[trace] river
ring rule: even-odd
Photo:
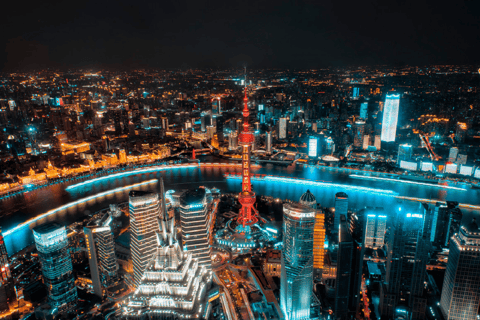
[[[327,185],[316,185],[306,184],[300,180],[294,181],[261,181],[253,180],[252,185],[256,193],[283,199],[297,200],[308,188],[316,197],[318,202],[325,207],[333,206],[335,193],[345,191],[349,197],[349,209],[358,209],[368,206],[379,206],[392,209],[401,205],[408,206],[415,211],[419,204],[401,203],[390,195],[383,194],[367,189],[372,188],[386,191],[390,190],[401,196],[421,198],[445,201],[449,200],[474,205],[480,205],[480,190],[471,189],[468,185],[455,185],[463,190],[444,189],[430,186],[389,181],[353,179],[348,172],[329,168],[316,168],[297,165],[286,167],[268,165],[261,167],[252,167],[252,173],[322,181]],[[172,189],[179,190],[202,186],[219,188],[222,192],[240,192],[240,179],[225,179],[224,174],[228,172],[241,173],[238,167],[200,167],[193,165],[187,168],[183,167],[147,173],[114,177],[66,190],[67,186],[77,184],[81,181],[74,181],[53,185],[0,201],[1,214],[0,224],[5,235],[5,242],[10,255],[22,249],[34,241],[30,228],[23,228],[9,234],[8,230],[27,220],[68,203],[109,190],[163,177],[166,190]],[[128,201],[128,190],[123,190],[82,203],[61,211],[37,222],[55,221],[65,224],[72,223],[85,215],[104,208],[113,203]],[[152,183],[141,186],[142,190],[158,191],[158,184]],[[464,220],[471,219],[472,214],[479,214],[470,210],[463,210]],[[203,158],[201,162],[218,162],[218,159],[208,156]]]

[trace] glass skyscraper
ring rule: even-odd
[[[339,233],[340,221],[340,217],[343,216],[347,219],[348,209],[348,196],[345,192],[340,192],[335,195],[335,207],[334,224],[332,232],[337,234]]]
[[[130,219],[131,241],[131,251],[133,267],[133,277],[134,285],[138,287],[144,270],[148,262],[152,259],[157,247],[156,234],[159,228],[158,219],[160,216],[160,206],[159,197],[157,193],[142,191],[131,191],[129,194],[129,209]]]
[[[385,241],[385,234],[386,230],[387,216],[382,208],[376,208],[374,209],[366,209],[366,213],[365,238],[365,246],[372,249],[380,248],[384,245]]]
[[[284,205],[283,241],[284,247],[281,261],[282,265],[281,274],[280,297],[281,308],[286,320],[310,319],[310,307],[313,283],[313,251],[315,214],[315,210],[309,207],[296,203],[288,203]]]
[[[385,283],[381,286],[380,299],[380,310],[382,317],[393,318],[396,313],[403,311],[407,312],[411,320],[420,319],[425,319],[426,305],[427,301],[423,294],[424,284],[426,273],[426,266],[428,258],[429,238],[429,233],[424,232],[424,215],[417,213],[406,213],[399,208],[394,223],[394,228],[390,234],[387,246],[388,255],[387,260]]]
[[[150,319],[209,319],[210,309],[208,292],[212,279],[212,273],[203,265],[199,263],[198,259],[192,257],[192,253],[183,251],[177,237],[177,232],[173,210],[167,212],[165,202],[162,201],[162,216],[160,220],[155,253],[144,270],[141,281],[134,293],[121,308],[121,319],[145,320]],[[162,184],[162,195],[163,193],[163,182]]]
[[[180,219],[182,231],[183,250],[192,254],[192,257],[198,259],[199,264],[205,266],[207,270],[211,270],[211,256],[210,258],[212,237],[211,231],[212,218],[209,213],[209,203],[206,191],[203,187],[191,190],[185,191],[180,197],[179,201]]]
[[[52,308],[57,308],[63,312],[73,311],[76,305],[77,299],[77,290],[75,286],[75,281],[72,268],[72,263],[68,246],[68,240],[66,228],[56,223],[47,223],[42,225],[38,226],[33,229],[33,233],[40,260],[44,282],[49,292],[48,300]]]
[[[381,136],[381,141],[390,142],[394,142],[396,137],[396,132],[398,119],[400,96],[399,94],[387,94],[383,111],[383,116]]]
[[[103,298],[103,287],[108,285],[110,281],[115,279],[117,275],[117,265],[115,253],[115,245],[113,232],[111,226],[114,218],[108,213],[91,225],[84,227],[84,232],[89,261],[92,283],[95,295]]]
[[[450,249],[443,287],[441,296],[440,307],[443,315],[446,320],[473,320],[477,319],[477,314],[480,302],[480,231],[474,218],[473,221],[466,225],[461,227],[459,232],[453,236],[450,245]]]

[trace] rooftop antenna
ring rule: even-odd
[[[246,66],[244,66],[244,89],[246,90],[247,83],[247,79]]]

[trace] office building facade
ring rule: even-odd
[[[211,224],[213,223],[209,208],[210,206],[205,189],[201,188],[186,191],[180,196],[179,203],[180,219],[182,231],[183,250],[189,252],[193,258],[197,259],[199,264],[203,266],[208,270],[211,270],[212,266],[211,259],[211,249],[212,235],[210,231]]]
[[[314,238],[315,210],[309,207],[296,203],[289,203],[284,205],[283,240],[284,248],[282,254],[282,262],[280,293],[280,302],[282,311],[286,320],[310,319],[310,305],[312,293],[313,279],[313,248]]]
[[[384,209],[367,209],[365,216],[366,221],[365,230],[365,247],[375,249],[383,247],[385,243],[385,237],[387,222],[387,216],[383,210]]]
[[[157,244],[156,239],[156,233],[158,230],[158,219],[160,215],[160,203],[158,194],[144,191],[131,191],[129,194],[129,208],[130,220],[131,242],[131,250],[133,269],[133,278],[134,286],[138,285],[144,270],[148,262],[152,259],[153,255],[156,251]]]
[[[340,224],[338,238],[337,261],[337,269],[335,287],[335,298],[334,309],[335,319],[339,319],[343,320],[348,318],[351,283],[352,271],[352,258],[354,247],[354,243],[349,231],[346,216],[340,216]]]
[[[104,296],[104,292],[103,288],[106,287],[114,281],[117,277],[118,266],[117,265],[115,253],[115,242],[112,228],[113,218],[108,212],[102,218],[88,226],[84,227],[84,232],[86,245],[88,256],[93,288],[95,295],[102,297]]]
[[[440,303],[440,308],[443,315],[446,320],[474,320],[479,319],[477,315],[480,303],[480,231],[474,218],[470,223],[461,227],[459,232],[453,236],[451,243]]]
[[[387,94],[383,111],[383,116],[381,136],[381,141],[388,142],[394,142],[396,137],[396,133],[398,121],[399,106],[400,100],[400,94]]]
[[[75,286],[72,263],[69,250],[67,232],[65,227],[55,223],[48,223],[35,227],[33,230],[34,239],[39,256],[44,283],[48,290],[48,301],[52,308],[56,308],[63,312],[73,311],[76,305],[77,299],[77,290]]]
[[[287,131],[288,119],[284,117],[279,119],[279,127],[278,138],[282,140],[287,138]]]
[[[132,297],[125,302],[121,309],[121,318],[138,320],[159,319],[209,319],[210,310],[208,290],[212,279],[212,273],[193,256],[191,252],[182,250],[181,246],[177,238],[177,231],[175,225],[175,218],[173,210],[167,212],[166,203],[162,199],[162,215],[160,219],[155,253],[143,272],[141,280]],[[164,194],[162,182],[162,195]]]
[[[341,216],[347,217],[348,211],[348,196],[345,192],[340,192],[335,195],[335,207],[334,224],[332,232],[338,234],[340,225],[340,220]]]
[[[424,234],[424,215],[419,213],[406,213],[400,209],[397,212],[395,219],[394,226],[387,245],[387,249],[388,253],[387,257],[386,276],[385,283],[381,286],[380,299],[380,311],[382,317],[394,317],[396,313],[406,311],[411,320],[421,319],[425,319],[426,315],[426,299],[423,294],[424,284],[426,273],[426,267],[428,256],[429,240],[426,232]]]

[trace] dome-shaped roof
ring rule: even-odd
[[[316,198],[315,197],[310,191],[311,190],[307,190],[300,198],[300,202],[308,202],[306,203],[316,202]]]
[[[473,218],[472,221],[465,226],[466,230],[471,233],[477,233],[479,232],[479,228],[475,218]]]

